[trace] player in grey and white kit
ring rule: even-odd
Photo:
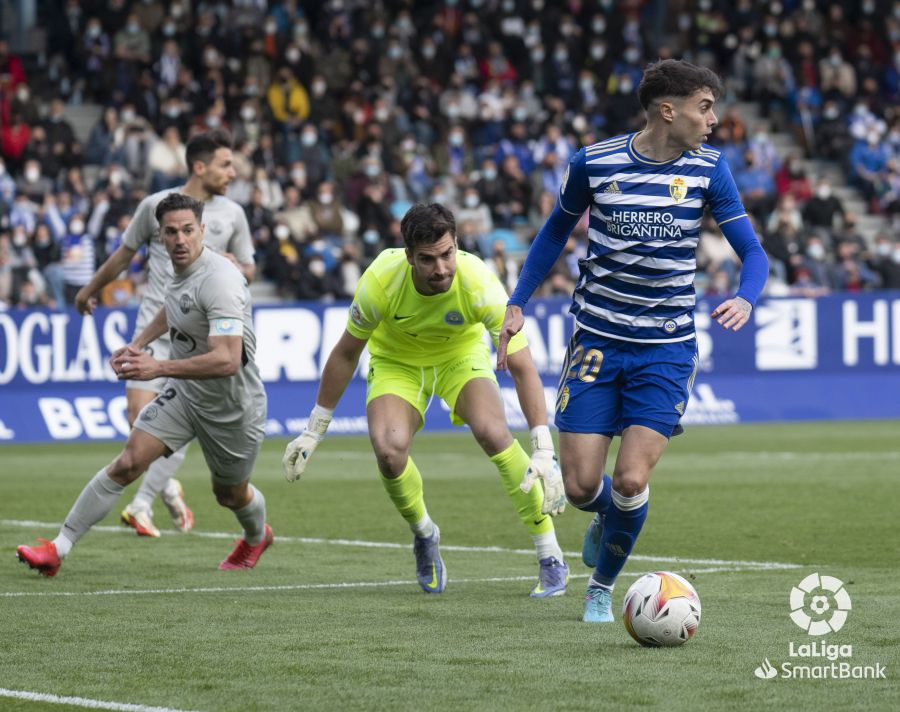
[[[139,205],[123,237],[122,243],[99,269],[90,282],[77,293],[75,303],[81,314],[91,314],[97,301],[92,296],[118,276],[142,247],[148,247],[148,278],[137,320],[135,334],[139,334],[160,310],[173,276],[173,268],[160,236],[155,210],[165,197],[175,192],[191,196],[204,203],[205,242],[233,262],[250,283],[255,273],[252,240],[243,208],[223,195],[235,173],[232,162],[231,137],[223,130],[193,136],[186,145],[186,161],[192,174],[183,187],[161,191],[145,198]],[[122,520],[142,536],[159,537],[160,533],[152,518],[152,502],[160,492],[177,528],[188,532],[193,526],[193,513],[185,502],[181,485],[173,476],[184,459],[185,451],[180,450],[167,459],[157,461],[146,473],[134,498],[121,514]],[[161,392],[164,378],[148,381],[129,380],[126,384],[129,422],[133,424],[138,412]],[[155,359],[169,359],[169,334],[164,334],[146,347]]]
[[[162,377],[167,379],[159,396],[141,410],[122,453],[93,477],[73,505],[56,539],[33,547],[25,545],[16,548],[19,559],[45,576],[54,576],[74,544],[112,509],[125,486],[137,479],[153,462],[176,451],[197,437],[212,475],[212,489],[219,503],[233,510],[245,533],[232,553],[219,565],[220,569],[252,568],[275,537],[266,521],[265,498],[248,480],[264,437],[267,397],[254,360],[255,346],[248,286],[242,274],[225,258],[204,245],[203,204],[186,195],[174,193],[161,201],[156,210],[162,239],[175,271],[163,307],[131,344],[114,352],[110,362],[120,379],[144,381]],[[171,360],[156,360],[144,348],[167,330],[172,339]]]

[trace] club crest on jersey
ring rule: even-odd
[[[679,177],[675,177],[669,187],[670,195],[677,204],[684,200],[687,194],[687,185],[683,178]]]
[[[179,300],[179,305],[182,312],[185,315],[189,313],[193,305],[193,300],[189,294],[185,293],[186,294],[182,294]]]
[[[677,325],[675,321],[671,319],[664,322],[663,327],[664,331],[670,334],[674,333],[677,329]]]
[[[217,220],[211,220],[207,225],[207,227],[213,235],[218,235],[224,231],[224,227],[223,223]]]
[[[450,311],[445,314],[444,320],[447,324],[456,326],[457,325],[462,325],[464,321],[463,315],[456,311]]]

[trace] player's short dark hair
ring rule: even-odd
[[[406,247],[411,251],[417,246],[434,244],[438,242],[448,231],[455,240],[457,234],[455,220],[451,211],[439,203],[416,204],[407,211],[401,222],[401,231]]]
[[[186,145],[186,163],[190,174],[192,171],[194,162],[199,161],[203,163],[210,163],[217,149],[224,148],[232,149],[233,141],[229,132],[221,129],[217,129],[204,133],[195,135],[189,139]]]
[[[155,211],[155,216],[158,223],[162,224],[162,218],[166,213],[183,210],[191,210],[194,214],[199,225],[202,221],[203,204],[199,201],[187,195],[173,192],[168,195],[162,200],[158,204]]]
[[[698,66],[683,60],[667,59],[648,65],[638,88],[638,96],[643,109],[647,110],[654,101],[666,97],[685,98],[702,89],[709,89],[715,98],[719,98],[723,92],[722,82],[716,73],[706,67]]]

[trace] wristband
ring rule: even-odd
[[[320,438],[324,437],[333,416],[334,409],[325,408],[317,404],[310,413],[307,429],[317,434]]]
[[[553,451],[554,447],[552,437],[548,425],[540,425],[531,429],[530,433],[531,435],[532,450],[548,450]]]

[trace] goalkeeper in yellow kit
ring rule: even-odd
[[[449,405],[453,424],[466,424],[498,470],[504,487],[533,539],[539,564],[539,581],[530,594],[536,598],[564,594],[569,573],[557,541],[551,517],[564,511],[565,496],[547,421],[543,387],[522,332],[510,340],[508,366],[514,380],[519,402],[531,430],[532,454],[530,458],[510,433],[484,334],[486,328],[496,347],[508,297],[499,281],[478,257],[457,250],[456,227],[452,212],[438,204],[412,206],[400,224],[406,249],[385,249],[367,269],[358,285],[344,333],[328,357],[307,429],[286,447],[283,463],[286,478],[292,482],[301,476],[331,420],[333,411],[357,367],[361,353],[368,343],[370,355],[367,389],[367,416],[369,433],[384,487],[397,509],[413,530],[417,580],[425,593],[442,593],[448,576],[439,552],[440,531],[425,507],[422,478],[410,454],[413,436],[422,426],[430,399],[436,394]]]

